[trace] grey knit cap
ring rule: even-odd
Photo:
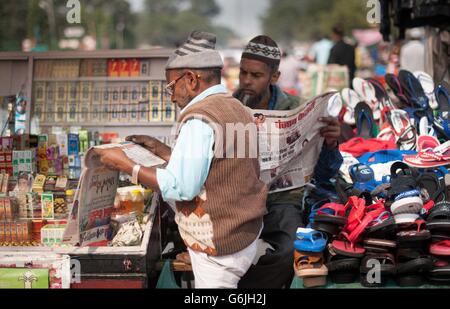
[[[194,69],[217,68],[223,68],[223,62],[219,53],[215,50],[216,36],[211,33],[200,31],[193,31],[186,42],[177,49],[174,52],[170,57],[166,65],[166,70],[171,69]]]

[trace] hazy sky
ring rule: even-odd
[[[237,34],[241,36],[245,39],[249,39],[261,33],[262,30],[260,22],[260,16],[264,15],[269,6],[269,0],[216,0],[216,2],[221,8],[221,14],[215,18],[214,22],[217,24],[229,27]],[[142,6],[143,0],[129,0],[134,10],[139,10]]]

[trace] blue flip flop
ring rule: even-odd
[[[380,184],[375,179],[374,172],[371,167],[365,164],[359,163],[352,165],[349,169],[349,173],[353,181],[354,188],[363,191],[367,191],[371,192]]]
[[[296,233],[297,239],[294,243],[295,250],[305,252],[320,252],[324,251],[328,241],[328,237],[326,234],[316,230],[307,228],[298,228]]]
[[[439,112],[437,117],[435,118],[434,123],[436,130],[437,130],[448,139],[450,139],[450,96],[448,90],[441,84],[436,87],[435,91],[435,95],[438,103],[439,108]]]

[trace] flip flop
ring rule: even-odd
[[[369,139],[374,137],[374,131],[375,124],[371,108],[364,102],[359,102],[355,108],[355,114],[357,130],[357,134],[356,135],[361,137],[365,139]]]
[[[368,105],[372,109],[373,119],[379,120],[381,115],[380,104],[376,96],[376,92],[374,88],[371,83],[359,77],[355,77],[352,82],[353,88],[358,94]]]
[[[434,255],[441,256],[450,256],[450,240],[444,240],[439,242],[431,244],[430,247],[430,253]]]
[[[406,96],[413,105],[415,107],[423,111],[427,111],[427,115],[430,121],[434,120],[433,119],[431,111],[430,112],[429,100],[424,91],[421,84],[414,75],[410,72],[406,70],[400,70],[398,77],[400,82],[402,86],[405,91]]]
[[[408,115],[405,111],[398,109],[391,111],[387,113],[387,118],[390,125],[395,136],[395,139],[397,144],[401,150],[412,150],[416,145],[416,134],[414,126],[410,122]]]
[[[339,93],[335,93],[334,95],[330,97],[328,101],[328,105],[327,109],[329,116],[336,118],[338,117],[342,109],[343,105],[342,99]]]
[[[428,74],[422,71],[416,71],[412,73],[420,83],[425,93],[429,100],[429,104],[432,109],[435,110],[438,108],[438,105],[434,91],[435,89],[435,85],[432,77]]]
[[[411,104],[405,94],[402,86],[397,76],[389,73],[385,75],[385,80],[388,85],[391,89],[395,95],[403,105],[407,106],[411,106]]]
[[[294,246],[295,250],[299,251],[310,252],[321,252],[325,249],[328,239],[327,235],[315,230],[306,228],[298,228],[296,234],[297,240],[294,241]]]
[[[421,198],[419,197],[406,197],[408,198],[403,198],[398,200],[391,204],[391,212],[392,212],[394,216],[400,214],[419,214],[423,206],[423,202]]]
[[[357,93],[353,90],[349,88],[344,88],[341,92],[341,97],[344,105],[346,109],[346,111],[343,117],[343,121],[348,124],[351,125],[355,125],[356,122],[355,117],[355,108],[357,104],[361,101],[361,99]]]
[[[437,117],[435,118],[434,123],[436,129],[444,138],[449,139],[450,137],[450,97],[449,90],[442,85],[438,85],[435,90],[435,96],[437,100],[438,104],[439,113]]]
[[[416,221],[420,216],[417,214],[399,214],[394,216],[395,221],[397,225],[407,223],[412,223]]]
[[[345,240],[334,240],[332,243],[331,248],[335,253],[343,256],[357,258],[361,258],[364,256],[366,249],[360,246],[352,245],[349,241]]]
[[[416,149],[418,152],[423,151],[426,149],[433,148],[434,148],[440,145],[440,143],[437,139],[436,137],[428,135],[420,135],[419,137],[418,135]]]
[[[435,167],[449,165],[450,163],[450,140],[432,149],[427,149],[418,153],[417,155],[404,155],[403,161],[408,165],[423,168]]]

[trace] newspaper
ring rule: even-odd
[[[284,111],[258,110],[252,110],[253,116],[258,128],[258,134],[259,156],[261,172],[260,178],[268,185],[270,193],[279,192],[301,187],[310,181],[316,164],[323,145],[323,139],[320,135],[320,129],[324,124],[318,121],[319,118],[328,116],[328,101],[334,93],[328,93],[316,97],[294,110]]]
[[[85,167],[80,178],[78,188],[70,214],[68,224],[64,234],[64,242],[70,244],[84,246],[106,246],[110,237],[110,230],[109,225],[114,205],[114,201],[118,185],[119,172],[107,169],[100,161],[100,158],[95,153],[94,149],[108,149],[117,147],[122,149],[127,156],[136,163],[146,167],[159,166],[166,162],[137,144],[127,142],[119,144],[111,144],[93,147],[88,150],[85,157],[84,162]]]

